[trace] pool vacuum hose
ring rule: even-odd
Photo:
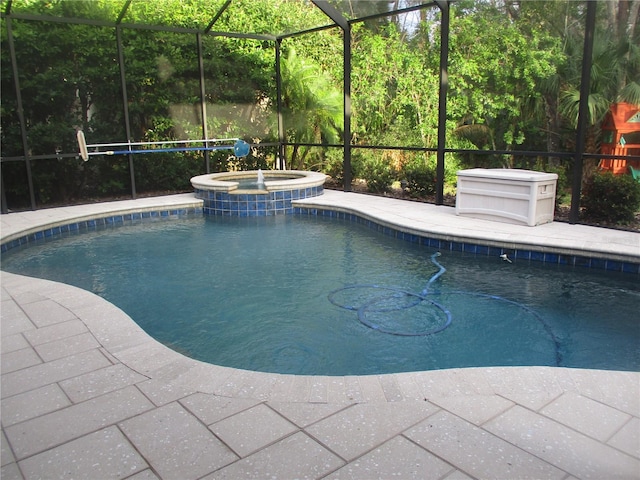
[[[398,288],[369,284],[359,284],[349,285],[335,290],[329,293],[328,300],[338,307],[357,312],[359,321],[366,326],[380,332],[392,335],[410,337],[432,335],[443,331],[452,324],[452,315],[449,310],[442,305],[430,299],[430,288],[446,271],[445,267],[436,260],[440,253],[436,252],[431,257],[431,261],[439,270],[430,278],[422,291],[417,293]],[[414,331],[406,331],[384,327],[376,323],[369,318],[368,313],[376,313],[389,312],[408,309],[416,306],[426,301],[440,311],[444,319],[440,324],[430,329]],[[468,295],[505,302],[520,308],[535,317],[541,324],[554,343],[555,351],[555,365],[560,367],[561,359],[559,342],[547,322],[537,313],[525,305],[499,296],[472,292],[454,291],[450,294]],[[371,299],[359,306],[348,305],[340,302],[336,298],[338,294],[347,290],[357,290],[360,289],[372,289],[390,292]],[[413,300],[398,306],[381,306],[380,304],[388,300],[402,298],[409,298]]]

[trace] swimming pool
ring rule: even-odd
[[[472,366],[511,365],[548,365],[627,370],[640,370],[638,308],[640,292],[636,276],[525,262],[507,263],[498,258],[446,251],[436,258],[447,270],[431,284],[427,298],[451,312],[451,325],[437,334],[400,337],[371,328],[359,321],[359,310],[365,308],[366,318],[388,330],[427,329],[444,321],[440,311],[424,301],[410,308],[390,308],[390,302],[413,303],[412,296],[380,295],[381,288],[420,294],[439,269],[432,261],[434,249],[397,240],[345,220],[296,215],[270,218],[210,218],[194,217],[103,228],[64,238],[57,238],[23,249],[12,249],[2,257],[4,270],[70,283],[97,293],[123,309],[156,339],[187,355],[216,364],[261,371],[319,375],[355,375]],[[346,287],[372,284],[380,289]]]

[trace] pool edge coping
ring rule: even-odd
[[[180,210],[198,210],[202,213],[203,201],[195,198],[191,200],[185,200],[178,203],[167,204],[163,202],[151,203],[147,206],[139,205],[125,207],[105,208],[96,208],[96,212],[86,213],[71,213],[58,219],[52,220],[43,219],[39,223],[33,224],[5,235],[4,231],[0,231],[0,246],[4,247],[7,244],[21,238],[30,236],[40,232],[51,230],[72,224],[113,217],[156,212],[161,216],[165,211],[168,216],[180,214]],[[86,207],[92,207],[95,205],[102,205],[104,206],[120,204],[123,202],[117,202],[111,203],[107,202],[102,204],[81,205],[70,207],[62,207],[61,209],[70,209]],[[57,209],[48,209],[46,210],[38,210],[34,212],[45,212]],[[149,197],[152,198],[161,198],[164,200],[171,197]],[[15,212],[15,214],[27,213],[25,212]],[[12,215],[12,213],[8,213],[3,215]]]

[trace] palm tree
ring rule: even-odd
[[[589,115],[589,124],[594,126],[600,123],[608,111],[611,104],[618,102],[625,102],[640,105],[640,47],[628,41],[622,41],[617,44],[602,35],[597,35],[594,40],[591,74],[590,94],[588,99]],[[568,83],[560,94],[560,107],[561,113],[573,126],[577,125],[579,103],[580,99],[579,84]]]
[[[640,105],[640,57],[639,32],[636,27],[640,6],[640,0],[612,0],[604,3],[599,15],[600,21],[594,39],[591,74],[590,92],[588,101],[589,109],[589,124],[594,126],[600,124],[612,103],[623,102]],[[561,92],[561,113],[572,125],[576,126],[579,101],[579,71],[581,59],[577,43],[582,41],[582,31],[578,35],[568,36],[566,45],[575,52],[574,56],[577,62],[571,62],[573,66],[573,80],[569,78]]]
[[[288,139],[295,143],[338,143],[342,129],[343,115],[343,100],[341,92],[332,83],[319,66],[306,59],[300,58],[296,53],[294,49],[290,49],[282,65],[283,105],[283,111],[285,118]],[[292,168],[303,168],[309,149],[295,145],[293,149],[290,164]]]

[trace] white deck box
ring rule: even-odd
[[[532,226],[552,222],[554,215],[557,174],[515,169],[489,169],[477,168],[457,171],[457,183],[456,214],[506,223],[522,224]]]

